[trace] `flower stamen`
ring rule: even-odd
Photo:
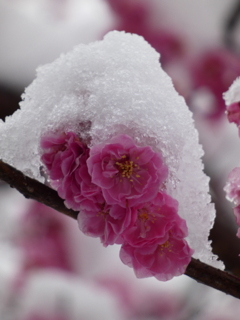
[[[105,220],[109,214],[110,210],[109,209],[105,210],[104,211],[105,204],[103,204],[105,203],[101,204],[101,210],[97,213],[97,217],[102,216]]]
[[[168,252],[172,252],[171,248],[172,246],[172,244],[168,241],[166,241],[166,242],[160,245],[159,246],[160,252],[164,251],[166,248]]]
[[[124,179],[125,177],[129,179],[130,179],[133,173],[133,168],[134,170],[135,164],[132,162],[134,161],[126,160],[122,162],[117,161],[115,164],[117,165],[118,169],[121,174],[121,175]],[[126,159],[126,155],[125,155],[121,157],[123,158],[121,159]],[[129,181],[133,181],[132,179]]]

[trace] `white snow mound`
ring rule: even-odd
[[[107,34],[103,40],[86,45],[81,44],[68,54],[62,55],[55,61],[38,69],[36,78],[23,95],[23,100],[20,104],[21,110],[16,111],[13,116],[7,118],[5,123],[1,121],[0,126],[1,141],[0,146],[0,157],[6,162],[39,181],[43,181],[39,169],[41,165],[40,158],[39,142],[42,135],[48,131],[65,130],[72,130],[83,133],[83,122],[91,123],[90,134],[92,138],[92,145],[100,143],[119,133],[125,133],[133,137],[138,145],[151,145],[154,150],[162,153],[170,172],[167,184],[167,192],[179,202],[179,215],[187,221],[189,232],[188,243],[195,250],[194,257],[204,262],[219,268],[223,268],[223,263],[217,260],[216,256],[212,254],[208,236],[215,217],[215,210],[209,195],[209,179],[203,172],[203,165],[201,159],[203,151],[198,141],[198,134],[194,126],[192,115],[182,97],[175,91],[171,79],[162,69],[159,62],[159,55],[141,36],[114,31]]]

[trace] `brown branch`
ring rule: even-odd
[[[0,178],[7,183],[12,187],[16,189],[21,193],[27,198],[30,198],[37,201],[42,203],[58,211],[75,219],[77,219],[78,212],[72,210],[65,207],[63,200],[59,197],[56,191],[41,183],[33,179],[26,176],[21,172],[9,165],[0,160]]]
[[[0,179],[1,179],[11,185],[10,186],[15,188],[27,198],[31,198],[48,206],[73,218],[76,219],[78,213],[65,207],[63,200],[58,195],[56,191],[37,181],[26,176],[21,172],[0,160]],[[217,269],[197,260],[193,258],[192,259],[186,270],[185,274],[199,282],[238,298],[240,298],[240,279],[226,272]]]
[[[233,296],[240,299],[240,278],[234,276],[228,273],[229,272],[222,271],[193,258],[192,259],[186,270],[185,274],[190,277],[201,283],[209,286],[225,293]]]

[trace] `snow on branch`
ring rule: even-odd
[[[106,35],[103,41],[78,46],[52,63],[38,69],[37,77],[24,93],[21,108],[4,122],[0,122],[0,155],[2,160],[39,182],[46,180],[64,201],[65,206],[78,212],[77,219],[80,230],[88,236],[98,237],[104,246],[121,244],[120,255],[122,262],[133,269],[138,278],[153,276],[158,280],[165,281],[184,273],[192,257],[222,270],[224,265],[212,252],[208,237],[215,218],[215,210],[209,194],[209,178],[204,174],[202,159],[203,151],[198,141],[198,133],[194,126],[192,115],[183,99],[176,91],[169,76],[163,71],[159,62],[159,54],[140,36],[114,31]]]

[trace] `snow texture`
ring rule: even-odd
[[[239,102],[240,100],[240,77],[237,77],[229,88],[228,91],[223,94],[223,97],[225,101],[227,106],[235,102]]]
[[[124,133],[133,137],[137,145],[144,146],[150,145],[156,152],[161,152],[169,168],[169,177],[166,184],[167,192],[179,202],[179,215],[186,220],[189,231],[188,242],[195,251],[194,257],[218,268],[223,268],[223,264],[212,254],[210,243],[208,239],[209,231],[213,224],[215,216],[214,206],[210,203],[209,186],[209,179],[203,172],[203,165],[201,159],[203,151],[198,142],[198,134],[194,126],[192,115],[182,97],[175,91],[171,79],[161,68],[159,61],[159,54],[140,36],[114,31],[107,34],[103,40],[86,45],[78,45],[73,51],[61,56],[53,63],[40,67],[37,71],[37,77],[27,89],[23,95],[23,100],[20,104],[21,110],[15,112],[14,116],[6,118],[6,123],[0,123],[0,132],[1,136],[0,153],[2,159],[30,176],[44,182],[39,169],[41,165],[39,145],[40,139],[44,134],[50,131],[66,131],[71,130],[81,134],[82,138],[92,137],[91,146],[104,142],[117,134]]]

